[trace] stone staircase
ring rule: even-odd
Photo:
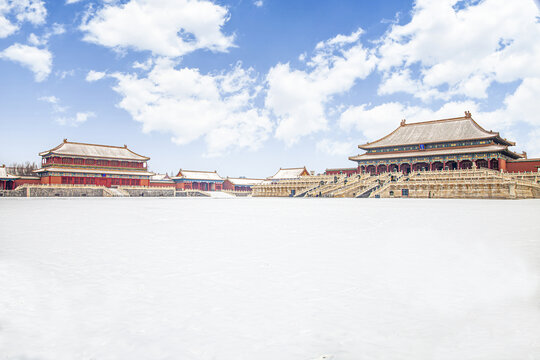
[[[119,188],[105,188],[104,191],[109,197],[128,197],[130,196],[129,193]]]

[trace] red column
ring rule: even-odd
[[[505,171],[506,171],[506,160],[501,158],[499,158],[498,161],[499,169]]]

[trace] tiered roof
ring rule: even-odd
[[[52,149],[39,153],[40,156],[45,156],[53,154],[63,156],[71,156],[91,158],[119,159],[123,160],[142,161],[146,161],[151,158],[137,154],[129,149],[128,149],[126,144],[122,147],[106,145],[90,144],[84,143],[70,142],[64,139],[63,143]]]
[[[200,171],[186,170],[180,169],[176,177],[173,177],[173,179],[187,179],[194,180],[221,181],[225,180],[215,171],[212,172],[208,171]]]
[[[450,142],[466,140],[471,140],[494,139],[498,143],[509,146],[516,144],[500,137],[499,133],[485,130],[472,119],[469,112],[466,112],[466,116],[462,117],[413,123],[408,124],[403,120],[399,128],[382,138],[373,142],[357,146],[364,150],[405,145],[409,145]]]
[[[295,179],[301,176],[309,175],[309,173],[306,168],[307,167],[303,167],[299,168],[280,168],[276,174],[269,178],[271,180],[278,180]]]

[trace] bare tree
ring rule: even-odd
[[[26,161],[25,163],[14,163],[10,164],[7,168],[8,173],[18,176],[31,176],[36,174],[32,171],[38,169],[37,163],[33,162]]]

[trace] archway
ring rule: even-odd
[[[387,166],[382,164],[377,167],[377,172],[378,174],[383,173],[387,171]]]
[[[445,164],[445,169],[448,170],[456,170],[458,168],[457,163],[456,161],[447,161]]]
[[[422,171],[429,170],[429,164],[425,162],[421,162],[413,164],[413,170],[416,171]]]
[[[480,159],[476,161],[476,164],[477,168],[488,168],[488,161],[484,159]]]
[[[374,165],[370,165],[366,167],[366,172],[371,174],[375,174],[376,170],[375,166]]]
[[[395,172],[399,171],[399,168],[397,164],[392,164],[388,166],[388,171],[391,172]]]
[[[498,166],[499,164],[498,159],[491,159],[490,162],[491,167],[490,165],[490,167],[491,169],[498,170],[499,166]]]
[[[468,160],[464,160],[460,162],[460,169],[471,169],[472,167],[472,161]]]
[[[400,165],[400,171],[404,173],[405,174],[409,174],[411,172],[411,168],[409,164],[407,163],[405,163]]]
[[[433,163],[432,164],[431,170],[432,169],[434,171],[439,171],[443,169],[443,167],[444,167],[442,162],[438,161]]]
[[[366,167],[365,166],[361,166],[360,169],[360,173],[362,173],[362,174],[366,172]]]

